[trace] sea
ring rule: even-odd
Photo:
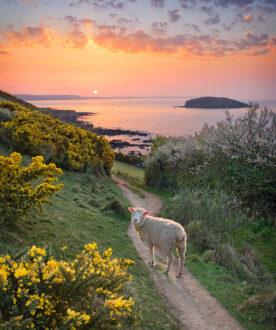
[[[35,100],[30,102],[39,107],[48,107],[67,110],[67,109],[74,110],[78,112],[86,112],[94,114],[79,118],[81,121],[93,124],[94,127],[99,127],[107,129],[116,129],[136,131],[146,133],[146,136],[142,136],[133,134],[120,134],[113,136],[106,136],[109,140],[122,141],[128,142],[129,145],[121,147],[114,148],[115,151],[134,154],[145,154],[149,152],[150,148],[147,141],[158,134],[166,136],[175,136],[192,135],[201,129],[205,123],[212,125],[225,118],[225,109],[206,109],[184,108],[178,107],[184,105],[187,100],[196,97],[180,97],[176,98],[128,98],[88,99],[66,100]],[[258,103],[261,107],[265,106],[276,112],[276,100],[240,100],[238,101],[247,102]],[[244,108],[230,109],[229,112],[235,117],[243,115],[247,111],[245,107]]]

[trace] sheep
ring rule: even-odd
[[[150,212],[142,208],[137,208],[129,207],[128,209],[132,214],[131,221],[140,239],[149,247],[150,251],[150,256],[149,265],[153,267],[155,262],[154,261],[154,247],[159,248],[167,257],[167,266],[165,271],[166,275],[170,271],[171,265],[174,260],[172,251],[174,247],[178,250],[179,258],[179,269],[177,277],[181,277],[183,271],[183,267],[185,258],[186,248],[186,234],[184,228],[178,223],[172,220],[149,216]]]

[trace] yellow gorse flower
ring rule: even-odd
[[[70,262],[62,260],[56,260],[45,250],[33,245],[20,261],[15,262],[11,256],[0,257],[0,294],[11,297],[11,303],[9,317],[17,322],[27,322],[23,327],[30,328],[36,328],[37,324],[44,324],[45,328],[52,328],[65,327],[69,329],[78,329],[86,324],[92,327],[101,328],[101,322],[106,325],[119,326],[133,318],[137,323],[132,310],[134,305],[132,298],[126,298],[117,294],[122,288],[124,283],[130,280],[131,276],[127,272],[128,267],[134,263],[128,259],[111,259],[113,249],[109,249],[101,255],[95,242],[85,245],[85,249]],[[102,313],[102,318],[92,318],[96,314]],[[23,316],[16,314],[18,310],[24,311]],[[23,319],[14,319],[19,317]]]

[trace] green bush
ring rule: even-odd
[[[192,186],[208,186],[234,192],[246,206],[251,208],[252,213],[268,217],[276,213],[276,129],[276,114],[266,108],[259,110],[257,105],[251,105],[244,116],[235,118],[226,111],[226,118],[213,126],[206,125],[193,136],[177,138],[169,138],[159,137],[153,141],[151,156],[146,160],[145,179],[147,184],[160,188],[165,188],[174,191],[178,191],[188,183]]]

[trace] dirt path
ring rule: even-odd
[[[180,323],[180,329],[203,330],[241,330],[242,328],[217,301],[214,297],[211,296],[185,268],[184,273],[181,279],[176,278],[177,268],[177,262],[175,262],[169,275],[167,276],[157,271],[157,269],[149,267],[148,263],[149,257],[148,249],[138,237],[132,225],[130,225],[128,231],[130,237],[140,256],[148,267],[149,272],[156,286],[161,293],[165,301],[171,309],[173,314],[176,316]],[[159,196],[143,191],[146,198],[144,199],[140,197],[127,188],[129,184],[117,177],[113,176],[118,185],[131,203],[133,207],[142,207],[151,211],[151,215],[158,215],[162,208],[162,202]],[[158,266],[164,268],[166,264],[158,262],[159,258],[167,260],[156,248],[155,253],[155,258]]]

